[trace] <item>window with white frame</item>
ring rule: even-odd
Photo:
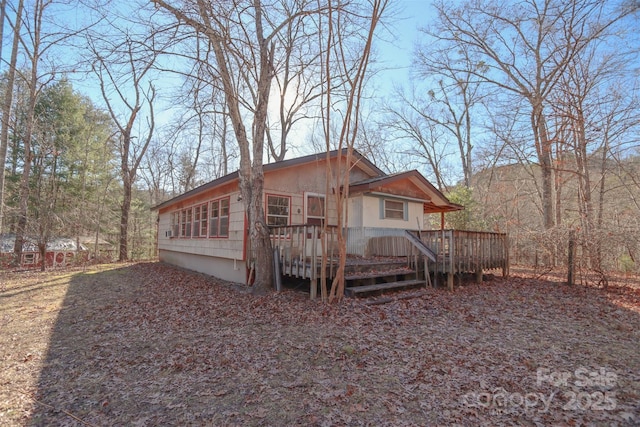
[[[384,204],[383,217],[385,219],[398,219],[402,220],[405,219],[406,202],[395,200],[384,199],[383,204]]]
[[[324,195],[314,194],[306,194],[306,223],[312,225],[322,225],[325,220],[325,199]]]
[[[186,208],[186,228],[185,237],[191,237],[192,230],[193,214],[193,210],[192,208],[188,208],[187,210]]]
[[[187,232],[187,211],[188,210],[184,209],[180,212],[180,237],[188,237]],[[190,233],[190,229],[189,227],[189,231]]]
[[[207,237],[208,212],[208,204],[203,204],[194,208],[193,237]]]
[[[171,215],[171,237],[177,237],[179,236],[180,226],[180,213],[178,210],[177,212],[173,212]]]
[[[220,222],[219,237],[227,237],[229,234],[229,214],[230,198],[220,199]]]
[[[267,225],[272,226],[284,226],[289,225],[290,211],[290,197],[286,196],[267,195],[267,210],[266,214],[267,218]]]
[[[228,237],[229,233],[229,214],[230,198],[225,198],[223,199],[215,200],[210,203],[209,214],[209,237]]]
[[[200,206],[201,212],[200,229],[199,235],[202,237],[207,237],[208,227],[208,203],[207,203]]]
[[[193,237],[199,237],[200,225],[201,215],[200,206],[198,206],[193,208],[193,212],[194,220],[192,234]]]

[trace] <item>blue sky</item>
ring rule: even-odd
[[[430,18],[433,11],[429,0],[402,0],[393,2],[393,7],[398,9],[397,16],[389,27],[388,31],[381,31],[380,36],[389,41],[379,42],[376,48],[378,50],[380,65],[387,69],[382,77],[391,80],[387,83],[405,83],[408,79],[409,68],[411,64],[414,43],[419,35],[418,28],[425,25]]]

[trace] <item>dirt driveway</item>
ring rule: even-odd
[[[452,292],[442,289],[425,289],[398,294],[387,304],[367,305],[365,300],[348,300],[332,307],[308,300],[307,294],[290,291],[255,298],[235,286],[157,263],[99,266],[85,271],[34,273],[0,273],[0,425],[133,425],[272,425],[391,425],[637,425],[640,421],[640,293],[634,288],[613,286],[605,290],[562,284],[516,276],[462,287]]]

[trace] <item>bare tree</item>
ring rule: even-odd
[[[425,100],[410,99],[403,93],[399,92],[397,106],[391,106],[387,108],[387,117],[384,121],[386,126],[393,131],[396,138],[407,140],[410,147],[405,152],[411,156],[422,160],[430,171],[438,189],[442,191],[447,191],[446,166],[446,157],[451,154],[446,143],[442,143],[446,138],[443,134],[445,129],[438,124],[441,123],[429,109],[429,102]]]
[[[240,166],[239,170],[240,188],[249,221],[250,258],[255,272],[254,293],[262,293],[272,286],[273,268],[269,231],[265,219],[263,201],[264,176],[263,167],[268,112],[274,77],[279,67],[276,62],[281,33],[293,22],[305,19],[317,11],[309,5],[315,2],[302,0],[270,2],[267,8],[260,0],[230,2],[220,1],[191,0],[179,7],[162,0],[151,0],[157,7],[169,13],[178,23],[190,27],[207,40],[212,56],[209,60],[215,62],[214,67],[224,94],[228,113],[240,152]],[[251,125],[244,123],[248,119]]]
[[[573,59],[584,52],[587,47],[606,34],[615,23],[631,12],[630,8],[618,9],[609,7],[605,0],[530,0],[520,3],[518,7],[506,8],[493,0],[467,1],[459,5],[444,1],[437,2],[438,22],[428,33],[439,43],[468,51],[470,55],[481,67],[461,66],[453,71],[469,72],[478,83],[487,84],[520,97],[528,102],[530,127],[541,174],[542,206],[545,228],[551,228],[555,225],[553,187],[553,136],[549,134],[549,111],[552,94]]]
[[[473,113],[482,103],[484,95],[480,90],[480,86],[473,73],[484,67],[481,63],[474,61],[464,45],[459,49],[435,49],[429,44],[423,44],[418,46],[414,66],[417,76],[432,86],[426,89],[427,97],[415,96],[410,101],[405,98],[404,102],[409,104],[412,111],[418,114],[423,121],[427,122],[427,126],[436,126],[439,130],[439,144],[456,146],[465,187],[469,187],[473,173],[472,155],[474,146],[481,137],[481,128],[477,126],[472,129],[476,116],[482,117],[483,111]]]
[[[278,92],[276,101],[278,112],[275,118],[269,117],[266,134],[270,156],[276,161],[283,161],[293,142],[288,138],[296,123],[308,119],[316,113],[324,86],[322,81],[316,77],[320,74],[320,57],[322,53],[317,45],[317,32],[322,30],[316,26],[312,27],[303,20],[297,19],[289,21],[282,31],[277,34],[278,43],[281,47],[276,54],[279,58],[275,62],[280,65],[274,70],[274,81]]]
[[[335,275],[328,296],[328,302],[339,301],[344,297],[346,254],[346,237],[343,232],[348,222],[347,202],[349,195],[350,171],[352,167],[353,151],[359,130],[360,110],[374,38],[374,32],[388,5],[388,0],[371,0],[365,3],[364,10],[350,12],[339,7],[334,10],[330,1],[325,33],[326,56],[324,60],[325,84],[326,84],[323,113],[323,127],[327,150],[327,195],[330,186],[335,188],[335,207],[337,214],[337,233],[339,260]],[[347,39],[344,28],[354,24],[362,26],[363,42],[357,44],[355,50],[359,53],[354,58],[349,54],[354,51],[353,40]],[[334,64],[338,66],[344,79],[338,89],[333,87],[332,73]],[[330,161],[329,153],[332,143],[336,143],[339,152],[344,152],[346,156],[339,155],[334,167]],[[365,17],[362,21],[356,22],[352,21],[354,16]],[[337,136],[333,133],[334,117],[336,121]],[[334,108],[339,105],[339,113],[334,115]],[[323,300],[327,292],[322,288]],[[321,285],[325,287],[325,281],[321,279]]]
[[[185,85],[187,89],[178,98],[179,103],[185,105],[185,110],[181,117],[170,138],[180,140],[184,145],[183,151],[179,160],[180,173],[185,191],[194,187],[204,180],[217,178],[229,174],[229,165],[234,157],[234,150],[229,145],[229,117],[222,91],[215,85],[218,79],[214,69],[205,63],[207,57],[200,52],[190,61],[194,61],[197,72],[196,76],[187,75]]]
[[[155,126],[154,103],[156,92],[154,85],[149,81],[149,75],[154,65],[157,50],[152,37],[147,40],[135,40],[125,31],[121,40],[113,42],[114,39],[102,40],[94,36],[88,40],[94,59],[93,70],[99,81],[101,93],[110,115],[118,130],[117,143],[120,161],[120,175],[123,187],[123,197],[120,211],[119,242],[119,261],[129,260],[128,241],[128,230],[133,186],[137,177],[138,169],[153,136]],[[142,116],[145,106],[147,117]],[[146,124],[139,123],[146,118]],[[133,135],[138,130],[140,135]]]

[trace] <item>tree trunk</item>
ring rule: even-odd
[[[123,171],[123,201],[121,206],[119,246],[119,262],[128,261],[128,229],[129,215],[131,204],[132,183],[129,177],[129,174]]]
[[[31,151],[31,141],[34,129],[36,97],[37,92],[36,87],[38,78],[37,71],[37,63],[39,59],[38,55],[34,54],[32,65],[31,76],[29,87],[29,100],[27,110],[27,115],[24,142],[24,157],[25,157],[20,184],[20,194],[17,226],[14,247],[14,262],[20,266],[22,255],[22,248],[26,232],[30,187],[31,163],[33,159],[33,155]],[[34,47],[34,51],[37,52],[38,47]]]
[[[18,53],[24,1],[20,0],[18,6],[15,18],[14,30],[11,55],[7,76],[6,89],[2,111],[2,119],[0,133],[0,234],[4,228],[4,210],[5,164],[7,155],[9,127],[13,97],[13,89],[15,78],[17,58]],[[2,22],[4,20],[6,1],[2,1]]]
[[[554,227],[555,223],[553,187],[554,182],[553,179],[552,143],[549,139],[547,131],[547,126],[541,102],[533,100],[532,105],[533,109],[531,118],[538,159],[540,165],[542,178],[542,199],[543,221],[545,229],[550,229]]]

